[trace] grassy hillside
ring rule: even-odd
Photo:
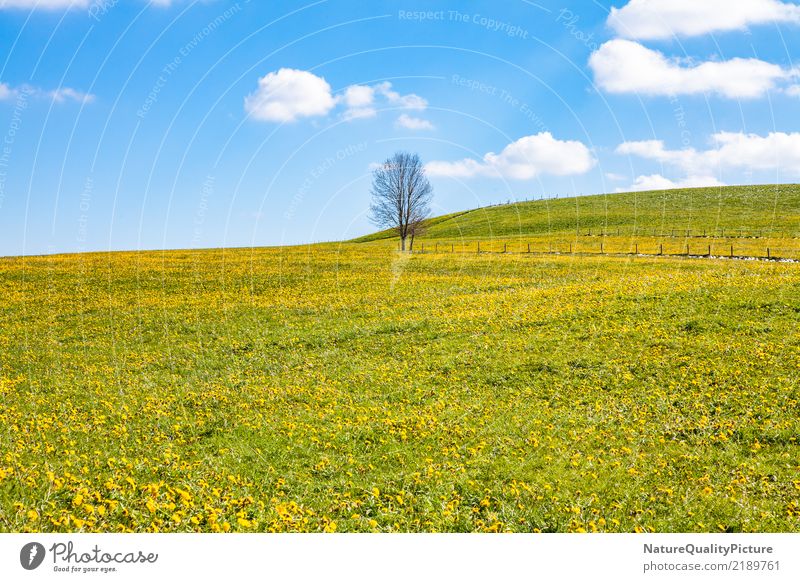
[[[276,249],[96,254],[0,260],[0,531],[800,531],[799,437],[800,431],[800,271],[796,265],[760,262],[598,257],[395,253],[389,244],[341,244]]]
[[[525,202],[483,208],[430,219],[426,239],[470,240],[530,236],[576,236],[600,233],[645,236],[690,232],[690,235],[725,236],[759,236],[769,238],[800,237],[800,185],[762,185],[758,186],[740,186],[610,194]],[[383,231],[354,241],[363,242],[391,237],[392,233]]]

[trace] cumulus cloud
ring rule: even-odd
[[[89,6],[89,0],[0,0],[0,9],[13,8],[32,8],[48,10],[53,9],[60,9],[74,7],[82,8]]]
[[[324,116],[335,106],[336,102],[331,92],[331,88],[325,79],[307,71],[286,68],[282,68],[259,79],[257,90],[245,98],[245,110],[254,119],[273,122],[291,122],[304,117]]]
[[[674,58],[669,58],[657,51],[649,49],[634,41],[615,39],[605,43],[590,56],[589,63],[598,86],[611,93],[636,93],[650,95],[708,94],[715,93],[730,98],[753,98],[762,96],[796,74],[777,65],[753,58],[736,58],[725,61],[708,61],[696,65]]]
[[[61,103],[71,101],[82,103],[90,103],[95,100],[95,96],[91,94],[86,93],[67,87],[63,87],[55,90],[46,92],[46,95],[52,98],[54,102]]]
[[[17,90],[13,89],[8,85],[4,83],[0,82],[0,101],[14,99],[17,94]]]
[[[626,142],[617,147],[616,152],[625,155],[632,155],[651,160],[678,168],[691,177],[707,177],[726,169],[753,171],[779,171],[794,175],[800,174],[800,133],[772,132],[765,136],[731,132],[718,132],[711,137],[711,148],[701,151],[691,148],[676,150],[668,150],[661,140]]]
[[[481,160],[467,159],[453,162],[441,161],[434,161],[427,164],[426,169],[430,175],[469,178],[478,176],[503,177],[518,180],[528,180],[542,174],[548,174],[560,176],[582,174],[590,170],[597,163],[587,146],[578,141],[563,141],[555,139],[548,131],[538,134],[524,137],[508,145],[498,154],[492,152],[485,154]]]
[[[24,85],[20,87],[13,87],[5,83],[0,82],[0,101],[15,99],[22,94],[33,97],[51,99],[57,103],[63,103],[68,101],[72,101],[80,103],[89,103],[95,100],[95,96],[91,94],[86,93],[67,87],[63,87],[53,90],[48,90],[28,85]]]
[[[690,176],[680,180],[676,181],[671,180],[659,174],[652,174],[638,176],[632,185],[626,188],[617,188],[617,191],[638,191],[663,190],[681,188],[723,186],[726,185],[713,176]]]
[[[415,94],[409,94],[403,95],[393,90],[391,82],[383,82],[375,85],[351,85],[344,92],[340,100],[345,104],[346,109],[342,115],[346,120],[375,117],[377,113],[377,106],[381,105],[412,110],[424,110],[429,105],[425,99]]]
[[[800,6],[776,0],[631,0],[621,8],[612,8],[607,23],[618,35],[627,38],[643,40],[665,39],[675,36],[687,37],[710,33],[745,29],[747,26],[781,22],[790,23],[800,23]]]
[[[410,116],[406,114],[401,114],[395,122],[396,127],[407,129],[414,131],[425,130],[433,130],[434,128],[433,124],[427,120]]]
[[[93,3],[89,0],[0,0],[0,10],[5,9],[28,9],[53,10],[75,8],[87,8]],[[166,7],[172,5],[172,0],[149,0],[152,5]]]
[[[372,118],[376,117],[378,112],[375,108],[371,107],[361,107],[359,108],[352,108],[345,110],[342,114],[343,120],[349,121],[359,119],[365,119]]]
[[[286,68],[282,68],[259,79],[257,90],[246,97],[244,103],[245,111],[254,119],[272,122],[290,122],[307,117],[317,117],[326,115],[339,105],[344,105],[344,110],[341,114],[345,120],[351,120],[375,117],[378,112],[377,105],[385,105],[397,108],[421,110],[427,108],[427,101],[418,95],[412,94],[402,95],[392,89],[391,83],[385,82],[374,85],[350,85],[340,95],[334,96],[331,87],[325,79],[308,71]]]
[[[423,98],[415,94],[410,94],[402,95],[392,89],[392,84],[388,82],[384,82],[376,86],[376,91],[386,98],[391,105],[405,109],[420,110],[426,109],[428,105],[427,101]]]
[[[341,99],[345,104],[347,108],[343,115],[346,120],[369,118],[377,116],[377,111],[374,106],[375,100],[375,88],[364,85],[352,85],[346,89]]]

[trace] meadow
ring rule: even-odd
[[[733,238],[795,249],[800,205],[797,186],[753,192],[734,189],[620,195],[501,206],[434,220],[422,244],[443,246],[443,252],[398,253],[395,240],[381,234],[351,242],[277,248],[84,254],[0,259],[0,530],[74,532],[304,531],[375,532],[639,532],[800,531],[800,265],[782,262],[575,254],[445,252],[447,244],[477,240],[578,241],[584,228],[620,229],[619,240],[633,241],[638,229],[749,229]],[[694,210],[679,212],[676,196],[689,196]],[[569,222],[578,206],[587,222]],[[542,218],[542,205],[563,209]],[[731,211],[719,211],[720,195]]]

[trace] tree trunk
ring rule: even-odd
[[[413,252],[414,236],[412,233],[409,248],[409,250]]]
[[[401,251],[405,251],[405,237],[401,237]]]

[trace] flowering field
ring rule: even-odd
[[[796,264],[667,258],[452,254],[398,255],[390,241],[276,249],[95,254],[0,260],[0,531],[800,531],[800,270]]]

